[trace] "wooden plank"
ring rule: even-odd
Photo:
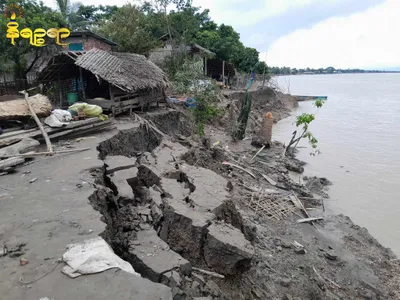
[[[24,134],[36,131],[38,130],[36,128],[32,128],[34,129],[20,130],[13,131],[6,133],[2,133],[4,134],[0,135],[0,140],[3,139],[15,136],[22,134]]]
[[[24,158],[20,158],[12,157],[14,158],[9,158],[4,160],[0,160],[0,170],[3,170],[7,168],[15,166],[21,164],[25,162],[25,160]]]
[[[91,124],[86,126],[83,126],[72,129],[66,130],[56,133],[50,135],[50,139],[54,139],[63,136],[78,132],[86,130],[91,128],[107,126],[111,124],[111,121],[109,120],[107,121],[103,121],[100,123]]]
[[[277,184],[273,179],[268,176],[264,174],[261,174],[263,178],[267,180],[271,185],[276,186]]]
[[[297,223],[303,223],[315,221],[319,220],[323,220],[323,218],[321,217],[311,217],[309,218],[299,219],[298,218]]]
[[[46,132],[50,134],[52,134],[70,129],[76,128],[87,125],[102,122],[99,118],[92,118],[80,121],[75,121],[63,127],[57,128],[52,128],[48,126],[44,126]],[[3,139],[0,135],[0,148],[6,146],[13,144],[20,141],[24,138],[35,138],[39,137],[41,133],[40,130],[35,130],[27,133],[23,133],[10,137]]]

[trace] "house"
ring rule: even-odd
[[[67,99],[70,105],[72,97],[88,103],[99,105],[104,109],[112,111],[114,115],[137,106],[144,107],[165,100],[165,91],[168,85],[166,77],[162,70],[144,56],[130,53],[110,52],[95,48],[86,52],[64,51],[48,59],[38,71],[38,81],[44,84],[49,98],[60,107],[66,106]]]
[[[158,65],[163,65],[165,59],[174,55],[179,55],[183,54],[187,55],[191,57],[196,57],[201,58],[205,60],[216,56],[216,54],[209,50],[204,48],[197,44],[185,45],[173,45],[172,42],[166,41],[163,47],[157,48],[153,50],[149,54],[149,59],[153,62]]]
[[[173,42],[170,41],[167,36],[164,36],[160,39],[164,41],[164,46],[156,49],[150,52],[149,56],[149,60],[153,61],[156,65],[162,66],[167,58],[175,55],[179,55],[183,53],[191,57],[197,57],[203,60],[203,65],[204,75],[205,75],[218,81],[222,82],[223,85],[230,82],[231,78],[232,78],[236,75],[236,71],[233,64],[227,62],[217,58],[215,53],[195,43],[188,45],[173,45]]]
[[[117,44],[112,41],[105,38],[97,34],[90,31],[77,31],[75,32],[71,32],[69,37],[63,40],[69,46],[64,46],[63,49],[65,51],[88,51],[94,48],[106,51],[112,51]]]
[[[98,49],[106,51],[112,51],[117,45],[116,43],[90,31],[79,31],[75,32],[71,32],[68,38],[63,39],[63,43],[68,44],[67,46],[49,45],[40,49],[41,53],[40,57],[36,58],[34,52],[30,53],[28,61],[30,60],[37,59],[33,66],[31,70],[27,75],[28,81],[29,84],[33,84],[37,79],[37,73],[48,60],[56,55],[61,51],[73,53],[83,52],[88,51],[92,49]]]

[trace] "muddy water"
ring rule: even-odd
[[[289,88],[292,95],[328,95],[328,100],[322,109],[318,112],[310,130],[318,139],[322,154],[315,157],[309,155],[311,150],[307,143],[302,143],[309,148],[301,149],[298,158],[307,162],[306,173],[329,178],[334,184],[329,190],[330,198],[325,204],[332,213],[342,213],[351,217],[355,223],[365,227],[384,245],[393,249],[396,254],[400,256],[400,90],[400,74],[342,74],[338,75],[290,76],[277,78],[278,83],[285,91]],[[302,102],[293,116],[279,122],[274,129],[274,139],[288,142],[295,127],[293,123],[295,116],[304,112],[315,112],[316,108],[309,102]]]

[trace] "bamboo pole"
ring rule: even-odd
[[[25,100],[27,104],[31,114],[39,128],[45,140],[47,146],[48,154],[51,155],[53,154],[53,150],[51,142],[48,136],[46,131],[45,131],[43,126],[33,109],[29,101],[27,92],[24,90],[21,92],[20,93],[24,95]]]
[[[0,158],[19,158],[17,157],[26,158],[40,156],[51,155],[56,154],[69,153],[85,151],[92,149],[90,147],[88,148],[84,148],[72,149],[64,150],[49,152],[37,152],[22,154],[18,154],[10,156],[3,156]],[[0,161],[0,163],[2,162],[4,161]]]

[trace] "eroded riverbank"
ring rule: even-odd
[[[102,235],[113,247],[115,252],[131,263],[142,276],[171,287],[174,299],[190,299],[198,297],[215,299],[399,299],[399,264],[392,252],[379,244],[366,230],[356,225],[346,216],[325,216],[323,221],[301,224],[296,221],[304,216],[290,199],[293,194],[303,202],[305,207],[321,216],[322,210],[319,199],[325,195],[322,189],[309,188],[292,180],[288,171],[302,172],[302,163],[294,158],[282,158],[283,145],[276,142],[250,163],[251,158],[257,150],[252,147],[249,140],[233,144],[222,125],[207,128],[208,139],[198,140],[179,130],[188,128],[186,116],[175,110],[143,117],[152,119],[166,136],[162,137],[149,126],[145,125],[119,133],[99,146],[100,155],[105,164],[98,182],[103,186],[90,197],[92,205],[102,213],[107,229]],[[224,161],[246,168],[249,172],[244,172],[235,167],[223,165]],[[119,156],[132,157],[116,165]],[[254,114],[253,122],[257,122],[258,115]],[[198,268],[210,274],[199,273]]]
[[[60,300],[83,299],[138,299],[142,300],[165,299],[305,299],[399,299],[399,263],[391,252],[383,247],[365,230],[353,224],[349,218],[342,216],[323,216],[319,199],[323,195],[319,190],[293,182],[288,171],[302,172],[304,164],[292,158],[282,158],[283,146],[277,142],[250,162],[257,149],[250,145],[251,138],[234,144],[230,140],[228,115],[206,129],[208,139],[199,139],[191,133],[191,123],[186,114],[176,110],[160,110],[142,115],[142,120],[117,120],[118,130],[80,142],[80,147],[88,146],[93,148],[84,155],[76,154],[40,158],[33,164],[22,168],[20,172],[2,178],[2,192],[0,202],[1,241],[10,251],[0,259],[4,267],[0,275],[0,291],[4,299],[39,299],[43,297]],[[67,244],[83,241],[98,234],[105,238],[117,254],[129,262],[143,278],[131,276],[121,271],[112,270],[99,274],[71,279],[64,275],[57,266]],[[265,104],[256,103],[248,135],[266,110],[280,108],[281,117],[288,115],[293,104],[290,97],[275,98],[270,91],[267,95],[258,98]],[[299,224],[297,220],[306,217],[291,199],[294,194],[302,201],[310,214],[325,217],[320,222]],[[245,168],[249,173],[223,163],[224,161]],[[159,129],[146,125],[144,119],[151,120]],[[20,258],[27,259],[28,264],[20,267]],[[227,101],[231,107],[239,107],[238,103]],[[39,180],[29,184],[29,179],[34,176]]]

